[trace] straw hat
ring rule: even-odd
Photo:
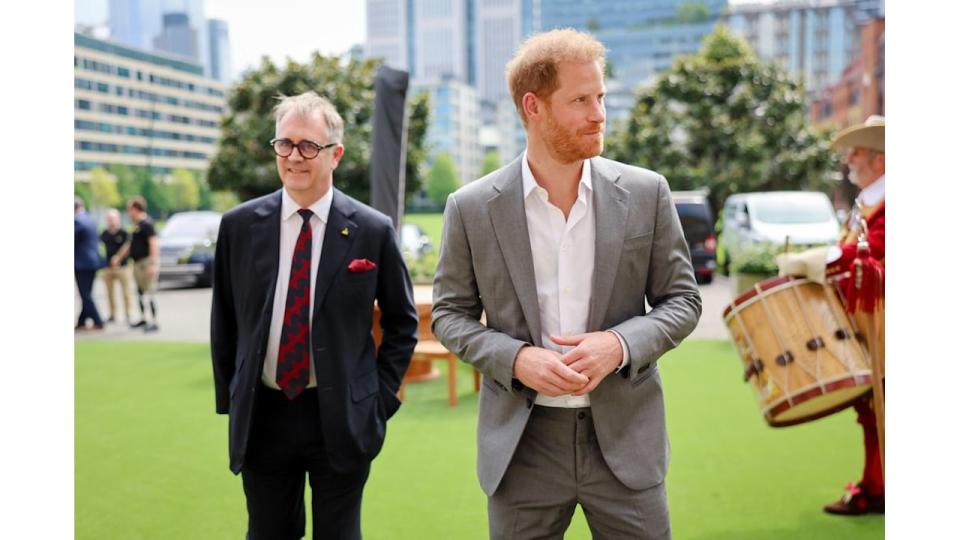
[[[881,152],[884,152],[884,130],[885,120],[883,116],[876,115],[872,115],[862,124],[852,126],[841,131],[835,136],[832,142],[832,146],[839,151],[843,151],[855,147],[860,147]]]

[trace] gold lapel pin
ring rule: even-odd
[[[350,232],[348,228],[346,227],[344,227],[340,232],[342,236],[346,237],[349,236]]]

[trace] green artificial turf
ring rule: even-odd
[[[75,522],[77,539],[242,539],[246,515],[240,480],[227,470],[226,417],[215,415],[208,347],[200,344],[78,342],[76,348]],[[774,431],[763,423],[751,392],[740,380],[740,368],[730,344],[722,341],[689,341],[661,361],[673,456],[667,480],[674,539],[870,539],[883,537],[884,517],[841,518],[822,514],[820,505],[839,496],[843,482],[856,479],[861,465],[860,432],[851,410],[808,424]],[[447,407],[445,378],[408,386],[405,405],[389,424],[387,440],[366,487],[363,512],[364,537],[370,539],[486,539],[486,507],[475,473],[476,398],[468,365],[459,366],[460,405]],[[586,524],[578,510],[566,538],[590,538]]]
[[[407,222],[414,223],[420,225],[431,240],[436,251],[439,251],[440,244],[442,236],[442,227],[443,217],[442,213],[432,213],[428,214],[405,214],[403,219]]]

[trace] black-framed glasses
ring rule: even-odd
[[[334,142],[322,145],[309,140],[302,140],[297,143],[285,138],[275,138],[270,141],[270,144],[277,156],[284,157],[289,157],[292,153],[295,146],[303,158],[308,160],[317,157],[322,150],[336,146],[338,143]]]

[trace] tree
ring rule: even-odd
[[[407,120],[407,147],[405,171],[405,203],[408,203],[413,194],[421,189],[423,182],[423,175],[422,170],[427,160],[426,134],[429,123],[430,100],[428,92],[424,91],[412,97],[409,101],[409,114]]]
[[[169,214],[173,207],[173,203],[170,191],[165,183],[156,181],[148,175],[144,175],[142,179],[140,195],[144,198],[147,204],[147,212],[156,217],[163,217]]]
[[[91,172],[89,182],[91,198],[91,206],[97,208],[104,208],[115,207],[122,202],[122,200],[115,181],[110,176],[106,170],[100,167],[95,167]]]
[[[453,193],[460,185],[453,161],[449,155],[445,153],[441,153],[435,159],[429,173],[426,190],[429,197],[437,206],[443,206],[449,194]]]
[[[92,196],[90,186],[88,182],[80,181],[75,180],[74,187],[74,193],[75,197],[80,197],[84,202],[85,208],[90,208],[91,204]]]
[[[807,121],[802,86],[777,65],[759,63],[746,42],[719,26],[713,34],[706,37],[702,49],[696,54],[680,58],[650,86],[639,90],[635,104],[624,126],[611,135],[608,155],[614,159],[654,169],[665,175],[673,189],[709,188],[711,204],[715,212],[729,193],[785,189],[829,190],[828,172],[836,165],[835,156],[830,152],[828,134],[812,129]]]
[[[200,195],[199,188],[194,173],[187,169],[173,169],[171,183],[167,186],[170,192],[171,206],[173,210],[181,211],[186,210],[194,210],[199,206],[200,200]]]
[[[199,193],[198,198],[198,204],[197,208],[201,210],[208,210],[212,209],[213,202],[212,197],[212,192],[206,180],[206,178],[201,176],[197,181],[197,185]]]
[[[211,191],[211,209],[217,212],[224,213],[240,203],[240,201],[236,194],[231,191]]]
[[[346,152],[334,175],[336,187],[363,201],[369,201],[369,167],[374,93],[373,80],[378,61],[326,57],[314,52],[308,62],[302,64],[289,59],[282,69],[264,56],[258,69],[248,71],[242,80],[232,88],[228,101],[229,111],[221,120],[221,140],[208,172],[209,186],[215,190],[233,189],[243,200],[274,191],[279,185],[274,155],[267,142],[275,135],[275,123],[272,113],[278,95],[293,95],[312,90],[330,100],[343,118],[345,126],[344,141]],[[409,102],[406,190],[407,196],[420,189],[421,181],[419,172],[424,153],[423,148],[428,108],[422,96]]]
[[[494,151],[489,151],[484,156],[481,168],[480,176],[483,176],[500,168],[501,164],[498,154]]]
[[[115,207],[121,210],[125,208],[126,203],[131,197],[142,194],[142,180],[146,174],[139,174],[136,169],[143,169],[141,168],[133,168],[124,164],[112,164],[107,168],[116,179],[117,188],[121,199]]]
[[[702,3],[683,3],[678,5],[676,9],[676,20],[681,23],[686,24],[691,24],[706,21],[709,17],[709,9]]]

